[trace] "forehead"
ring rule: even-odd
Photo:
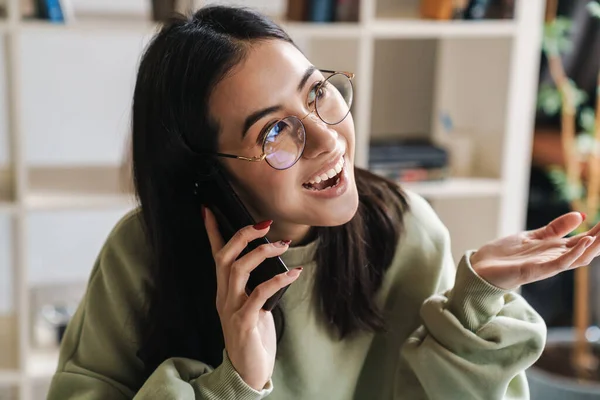
[[[210,103],[211,114],[223,126],[233,123],[241,125],[246,117],[253,112],[274,105],[283,104],[296,94],[297,87],[305,71],[311,64],[298,49],[291,44],[280,40],[268,40],[252,44],[242,62],[234,68],[230,74],[217,84],[211,96]]]

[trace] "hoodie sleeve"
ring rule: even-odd
[[[147,268],[141,256],[145,247],[141,245],[143,234],[136,214],[131,214],[120,221],[108,238],[98,257],[88,283],[87,291],[67,329],[60,350],[59,365],[52,380],[48,400],[147,399],[216,400],[256,400],[265,398],[273,389],[271,382],[261,391],[257,391],[246,384],[235,370],[225,352],[223,363],[215,369],[200,361],[183,358],[171,358],[163,362],[145,382],[143,376],[143,363],[136,356],[141,330],[141,323],[149,280]]]
[[[437,293],[426,299],[422,305],[420,312],[422,324],[404,343],[401,354],[407,361],[430,400],[455,399],[468,399],[503,400],[530,399],[525,370],[539,358],[545,344],[546,328],[542,319],[535,311],[519,294],[498,288],[490,284],[477,275],[469,261],[472,251],[466,252],[456,268],[450,249],[450,238],[446,229],[442,235],[436,235],[437,257],[430,257],[437,262],[443,278],[440,282],[454,282],[453,287],[438,287]]]

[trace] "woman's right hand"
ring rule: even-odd
[[[226,244],[219,231],[214,215],[207,207],[203,207],[206,228],[216,266],[217,278],[217,293],[216,306],[221,321],[227,354],[237,372],[248,385],[258,391],[262,390],[271,378],[274,366],[277,340],[272,313],[261,309],[265,302],[279,290],[295,281],[303,269],[297,268],[278,275],[256,287],[249,297],[245,290],[251,272],[265,259],[283,254],[289,248],[289,242],[283,241],[262,245],[242,257],[237,259],[248,243],[267,234],[270,224],[247,226],[238,231]]]

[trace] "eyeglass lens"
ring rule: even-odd
[[[276,122],[269,130],[264,143],[263,150],[266,155],[266,160],[274,169],[287,169],[294,165],[303,152],[305,144],[305,131],[304,126],[298,118],[290,116]],[[353,98],[353,88],[350,80],[345,74],[337,73],[325,80],[316,93],[315,106],[317,115],[327,124],[334,125],[344,120],[349,113]]]

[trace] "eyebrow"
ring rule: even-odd
[[[244,139],[250,127],[256,123],[259,120],[267,115],[278,111],[284,108],[280,105],[276,105],[269,107],[265,108],[252,113],[246,118],[243,126],[242,135],[242,139]],[[302,91],[308,80],[317,69],[311,65],[306,70],[297,88],[298,93]]]

